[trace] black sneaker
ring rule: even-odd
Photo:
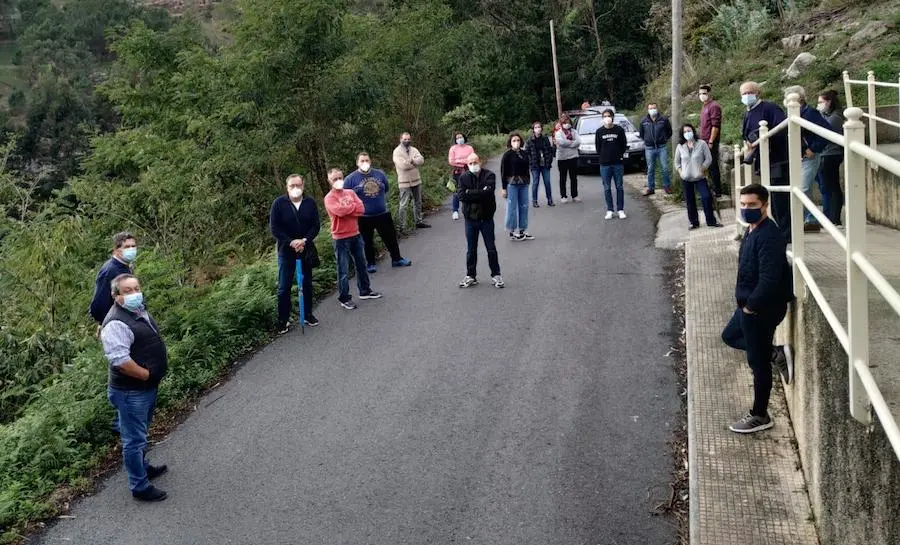
[[[146,472],[148,479],[152,480],[166,473],[168,469],[167,465],[155,466],[147,466]]]
[[[753,415],[748,412],[745,416],[729,426],[730,430],[736,433],[747,434],[765,430],[773,427],[774,423],[768,415],[764,416],[757,416]]]
[[[460,282],[459,287],[462,288],[468,288],[474,286],[478,284],[478,280],[471,276],[467,276]]]
[[[423,221],[421,222],[416,223],[416,228],[431,228],[431,225]]]
[[[794,369],[794,364],[792,350],[789,345],[774,346],[772,358],[772,366],[780,373],[782,378],[786,384],[791,384],[793,379]]]
[[[290,321],[289,321],[282,323],[279,327],[278,333],[279,335],[284,334],[288,332],[290,328]]]
[[[383,295],[382,294],[372,290],[364,294],[360,294],[359,298],[362,299],[378,299],[383,297]]]
[[[149,502],[156,502],[164,500],[167,498],[167,493],[151,485],[143,491],[136,492],[132,492],[133,498],[140,501]]]
[[[344,309],[349,310],[355,310],[359,307],[352,300],[344,301],[340,301],[340,304]]]
[[[517,241],[523,241],[526,239],[525,238],[524,234],[520,233],[510,233],[510,240]]]
[[[548,207],[553,207],[557,205],[552,201],[550,201],[547,203]]]
[[[539,208],[540,206],[538,202],[539,201],[534,201],[533,200],[532,205],[535,208]]]
[[[311,314],[305,318],[304,321],[305,325],[312,327],[314,327],[318,326],[320,322],[319,321],[314,315]]]
[[[690,230],[695,230],[700,228],[700,225],[698,224],[694,225],[691,225],[687,228]]]
[[[533,240],[536,238],[535,237],[526,231],[523,231],[521,234],[524,240]]]

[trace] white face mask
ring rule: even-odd
[[[821,102],[817,104],[817,109],[818,111],[823,113],[827,111],[827,104],[823,102]]]
[[[369,171],[371,167],[371,163],[367,162],[360,162],[358,165],[359,170],[362,172],[367,172]]]
[[[648,110],[648,114],[652,117],[656,117],[658,114],[658,109],[652,108]]]
[[[344,180],[342,179],[339,179],[332,181],[332,187],[337,190],[343,190],[344,186]]]
[[[298,199],[302,197],[303,193],[303,189],[301,188],[292,188],[288,191],[290,198],[294,199]]]
[[[683,133],[685,140],[689,142],[694,140],[694,133],[690,131],[688,131]]]
[[[478,174],[479,173],[481,169],[481,165],[479,164],[470,164],[472,165],[468,165],[468,169],[474,174]]]
[[[562,126],[563,128],[567,130],[571,128],[571,124],[567,123],[564,123]]]
[[[613,122],[613,119],[609,117],[604,117],[604,124],[608,127],[612,126]]]
[[[702,102],[706,102],[709,98],[709,95],[705,93],[701,93],[700,95],[699,93],[699,98]]]
[[[465,144],[465,139],[463,138],[458,138],[457,137],[456,142],[458,145],[462,145]]]

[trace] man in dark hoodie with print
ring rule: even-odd
[[[624,211],[624,168],[623,157],[627,149],[627,138],[624,129],[620,126],[614,123],[613,111],[607,110],[602,113],[603,124],[595,133],[596,149],[600,159],[602,183],[604,188],[607,211],[605,217],[606,221],[612,219],[617,212],[619,219],[625,219],[626,215]],[[615,181],[617,197],[615,206],[612,197],[611,184],[613,177]]]

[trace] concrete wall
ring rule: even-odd
[[[900,229],[900,178],[883,169],[876,170],[868,169],[866,182],[867,190],[867,216],[869,221],[897,229]]]
[[[796,373],[794,385],[784,388],[788,403],[812,506],[822,545],[900,545],[900,463],[878,423],[870,430],[852,418],[849,413],[848,374],[847,357],[813,297],[798,300],[793,312],[797,312],[796,329],[791,336],[796,350]]]

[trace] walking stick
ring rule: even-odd
[[[299,319],[301,328],[301,332],[305,335],[305,311],[304,306],[303,283],[302,261],[299,258],[296,262],[296,274],[299,290]]]

